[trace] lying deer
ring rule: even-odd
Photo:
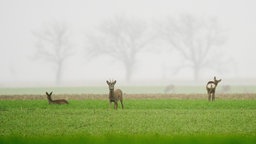
[[[116,80],[114,81],[106,81],[109,87],[109,105],[111,105],[111,102],[114,102],[114,109],[117,109],[118,107],[118,101],[120,101],[122,106],[122,110],[124,108],[123,103],[123,94],[121,90],[119,89],[114,90],[114,85],[116,84]]]
[[[215,76],[214,78],[214,81],[209,81],[206,86],[206,88],[208,95],[208,100],[210,101],[214,101],[215,99],[215,91],[218,84],[221,80],[222,79],[217,80]]]
[[[53,92],[50,93],[50,95],[47,91],[46,93],[49,104],[68,104],[68,101],[64,99],[54,100],[52,100],[51,96]]]

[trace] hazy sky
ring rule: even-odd
[[[256,78],[256,14],[256,0],[0,0],[0,86],[13,83],[53,82],[56,70],[53,64],[43,60],[35,60],[34,57],[36,50],[35,46],[36,40],[32,33],[34,31],[40,31],[46,26],[56,22],[64,23],[70,28],[70,36],[75,55],[69,58],[64,65],[63,81],[72,82],[78,81],[88,83],[88,81],[105,81],[106,79],[113,78],[124,81],[125,72],[122,63],[117,62],[109,57],[100,57],[90,60],[86,59],[85,47],[86,47],[85,37],[87,33],[92,31],[103,21],[117,16],[122,16],[135,17],[151,23],[155,21],[161,22],[169,16],[174,17],[184,14],[190,14],[197,17],[202,18],[216,17],[221,27],[225,29],[228,38],[225,44],[221,46],[225,57],[231,58],[233,66],[229,71],[222,73],[218,73],[211,71],[208,73],[202,73],[201,80],[207,80],[214,75],[224,78],[230,79],[239,78]],[[181,71],[173,75],[170,74],[172,70],[168,64],[171,59],[169,59],[171,54],[166,51],[155,48],[152,52],[142,51],[137,58],[136,69],[132,77],[131,81],[159,81],[165,79],[175,80],[180,79],[193,80],[192,70]]]

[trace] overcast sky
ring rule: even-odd
[[[183,14],[189,14],[199,18],[205,19],[215,17],[227,35],[227,40],[225,44],[221,46],[223,52],[223,56],[231,61],[225,64],[231,69],[220,73],[213,71],[204,72],[200,78],[202,81],[210,79],[215,75],[224,79],[228,79],[243,78],[255,80],[256,76],[256,0],[0,0],[0,86],[9,85],[13,83],[25,83],[42,82],[49,83],[54,82],[56,69],[54,65],[47,61],[35,59],[36,48],[36,40],[33,31],[40,31],[47,26],[57,22],[66,24],[70,31],[71,44],[75,54],[66,61],[64,65],[63,82],[77,82],[89,84],[94,81],[99,82],[111,78],[117,79],[120,81],[125,81],[125,73],[123,65],[119,62],[108,56],[100,57],[88,60],[85,49],[86,45],[85,37],[88,33],[93,31],[102,21],[118,16],[122,16],[133,17],[144,20],[149,24],[160,23],[168,17],[178,17]],[[174,55],[165,49],[158,50],[156,44],[154,50],[150,51],[143,51],[138,54],[136,66],[131,78],[132,82],[145,81],[149,82],[152,81],[193,80],[192,70],[186,69],[174,74],[172,72],[175,67],[169,66],[170,57]]]

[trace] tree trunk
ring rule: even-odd
[[[62,61],[58,61],[60,62],[57,62],[57,66],[56,77],[56,85],[57,85],[61,84],[62,76],[62,66],[63,62]]]
[[[130,82],[133,71],[132,68],[133,70],[133,63],[127,62],[123,65],[125,65],[125,71],[126,69],[125,74],[125,78],[127,82]]]

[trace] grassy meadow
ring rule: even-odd
[[[125,109],[122,110],[120,104],[118,110],[113,110],[113,103],[110,108],[106,95],[101,95],[96,98],[84,98],[76,99],[72,96],[53,95],[53,99],[57,97],[69,98],[70,105],[49,105],[43,94],[37,99],[31,99],[31,97],[23,98],[30,95],[26,95],[20,99],[0,99],[0,143],[256,143],[256,102],[254,94],[251,94],[249,98],[244,99],[245,94],[240,94],[234,98],[231,97],[236,94],[230,94],[231,98],[228,97],[224,98],[217,97],[216,102],[208,102],[206,95],[194,94],[173,94],[167,97],[163,94],[137,94],[135,97],[127,95],[124,99]],[[176,99],[183,96],[187,98]],[[13,97],[10,93],[7,97]],[[34,93],[38,94],[34,89]],[[38,95],[33,96],[38,98]],[[93,97],[98,95],[91,95]]]
[[[123,140],[134,143],[134,140],[139,138],[142,142],[150,139],[159,141],[160,139],[166,142],[179,139],[183,141],[183,136],[187,139],[194,139],[201,138],[206,140],[214,138],[213,141],[218,140],[226,142],[230,139],[232,141],[238,137],[241,142],[255,142],[256,130],[256,100],[221,100],[211,103],[204,100],[186,100],[164,99],[142,99],[138,100],[132,99],[125,100],[125,109],[113,110],[113,107],[109,108],[108,102],[104,100],[70,100],[70,105],[48,105],[47,101],[43,100],[0,100],[0,111],[1,115],[0,119],[1,125],[0,132],[1,142],[15,142],[15,140],[21,141],[32,140],[42,139],[42,142],[55,138],[60,139],[64,138],[68,142],[73,139],[77,140],[81,139],[81,142],[89,140],[100,142],[113,138],[114,140]]]

